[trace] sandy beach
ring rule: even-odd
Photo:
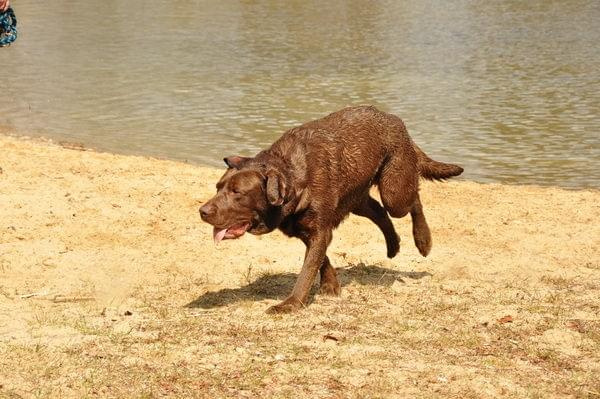
[[[303,244],[278,233],[257,237],[249,235],[214,246],[211,227],[199,221],[198,206],[210,197],[223,170],[157,159],[96,152],[73,145],[0,135],[0,397],[9,397],[349,397],[600,397],[600,191],[456,182],[422,184],[422,202],[434,238],[431,256],[422,258],[412,242],[410,219],[393,220],[402,240],[400,254],[392,260],[386,259],[384,239],[375,225],[360,217],[350,217],[336,232],[328,253],[342,280],[343,290],[340,299],[314,295],[311,305],[294,315],[272,316],[263,312],[289,293],[304,256]]]

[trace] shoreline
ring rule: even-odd
[[[52,396],[77,397],[93,387],[81,375],[94,374],[93,388],[109,396],[140,396],[139,386],[130,380],[148,381],[154,392],[163,392],[166,380],[180,397],[197,392],[194,374],[209,381],[202,391],[225,397],[244,389],[256,395],[283,395],[297,388],[299,374],[306,397],[349,392],[356,396],[431,394],[522,397],[537,394],[549,397],[599,391],[600,355],[600,190],[453,181],[443,183],[423,182],[421,192],[425,215],[432,231],[433,247],[430,257],[422,258],[413,244],[409,218],[392,219],[402,241],[399,256],[387,260],[383,237],[373,223],[352,215],[335,232],[328,254],[344,285],[341,298],[314,297],[309,307],[292,316],[270,317],[263,312],[288,292],[303,261],[304,245],[277,232],[262,236],[248,235],[213,246],[211,228],[199,220],[198,207],[214,193],[214,184],[225,170],[168,160],[65,148],[46,139],[0,135],[0,368],[19,371],[5,376],[0,370],[0,394],[40,392]],[[273,362],[280,364],[281,374],[269,372]],[[52,378],[40,379],[45,370],[54,367]],[[174,379],[161,379],[166,366]]]
[[[53,139],[43,135],[19,133],[11,129],[0,127],[0,137],[5,137],[57,146],[67,149],[75,150],[90,151],[97,153],[102,153],[120,156],[137,157],[148,159],[162,160],[191,165],[204,168],[208,168],[222,170],[221,166],[216,166],[188,160],[157,156],[140,153],[130,153],[98,149],[79,141]],[[600,192],[600,187],[591,186],[573,187],[564,185],[552,184],[547,185],[515,182],[489,181],[483,181],[468,179],[461,176],[457,178],[453,178],[452,182],[471,182],[485,185],[490,184],[494,184],[520,187],[557,188],[569,191],[595,191]]]

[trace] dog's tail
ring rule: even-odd
[[[425,179],[442,181],[452,177],[460,175],[463,171],[463,168],[457,165],[439,162],[431,159],[413,142],[413,146],[417,156],[420,175]]]

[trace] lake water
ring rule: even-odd
[[[114,152],[144,154],[219,166],[225,154],[255,154],[292,126],[327,114],[348,105],[371,104],[402,117],[415,141],[432,157],[464,165],[466,179],[573,187],[600,187],[600,0],[564,0],[500,1],[478,0],[436,1],[160,1],[156,0],[54,1],[13,0],[21,34],[13,46],[0,49],[2,104],[0,108],[0,130],[80,142],[90,147]]]

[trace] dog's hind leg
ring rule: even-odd
[[[416,159],[405,159],[393,155],[381,169],[381,174],[377,182],[384,207],[391,217],[399,218],[403,217],[411,211],[413,204],[418,197],[419,172],[416,163]]]
[[[412,207],[410,211],[412,222],[412,227],[414,242],[420,253],[424,256],[428,255],[432,246],[432,242],[431,233],[425,218],[419,196],[416,199],[413,203]]]
[[[401,218],[410,212],[413,225],[413,236],[415,244],[422,255],[427,256],[431,249],[432,242],[431,238],[431,234],[424,215],[418,191],[419,185],[419,173],[416,162],[411,161],[400,158],[391,157],[387,164],[382,169],[378,184],[382,200],[386,211],[393,217]]]
[[[360,206],[354,209],[352,213],[361,216],[366,217],[375,223],[383,233],[385,238],[387,249],[387,257],[392,258],[398,253],[400,245],[400,240],[386,211],[374,198],[367,196]]]

